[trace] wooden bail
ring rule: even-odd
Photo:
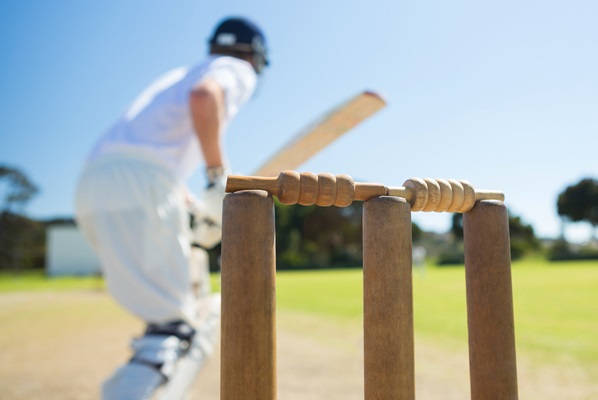
[[[363,224],[364,356],[365,400],[413,400],[415,396],[413,308],[412,281],[412,241],[410,204],[404,198],[383,196],[364,202]]]
[[[475,400],[511,400],[518,399],[511,270],[508,217],[504,203],[493,200],[484,200],[477,203],[471,211],[464,214],[463,226],[464,231],[466,284],[469,340],[471,398]]]
[[[478,200],[491,199],[504,201],[504,194],[498,191],[486,190],[475,190],[468,181],[449,179],[414,178],[407,180],[402,187],[387,187],[381,184],[356,182],[348,175],[333,175],[329,173],[316,174],[309,172],[299,172],[287,170],[281,172],[278,177],[229,176],[227,180],[226,191],[231,192],[243,190],[264,190],[277,197],[282,204],[291,204],[346,207],[354,201],[366,201],[377,196],[391,196],[404,197],[410,202],[412,211],[457,212],[463,213],[469,211]]]
[[[387,189],[384,185],[369,183],[355,183],[351,176],[342,174],[336,175],[328,173],[315,174],[310,172],[299,172],[287,170],[280,173],[278,177],[229,176],[227,180],[226,191],[231,192],[255,189],[264,190],[277,197],[282,204],[318,205],[324,207],[333,206],[346,207],[356,200],[363,201],[378,196],[387,194]]]
[[[275,319],[275,246],[274,205],[272,197],[265,191],[243,191],[227,195],[224,201],[222,243],[221,293],[222,299],[221,348],[221,399],[226,400],[276,400],[276,352]]]

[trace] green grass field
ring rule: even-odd
[[[99,276],[87,277],[66,277],[48,278],[40,271],[28,271],[18,274],[4,271],[0,273],[0,294],[6,293],[40,291],[57,290],[77,290],[94,289],[92,290],[103,289],[105,286],[103,281]]]
[[[554,364],[571,364],[582,366],[598,381],[598,270],[598,262],[548,263],[542,260],[528,260],[514,263],[512,271],[515,311],[515,328],[518,354],[536,362]],[[362,271],[358,269],[339,270],[280,272],[277,278],[277,307],[280,312],[286,311],[315,318],[324,318],[359,326],[362,314]],[[414,270],[414,305],[416,337],[421,337],[442,345],[448,349],[459,349],[467,347],[467,340],[464,268],[460,267],[428,267],[424,270]],[[47,290],[95,290],[104,288],[100,278],[59,278],[47,279],[38,273],[16,277],[4,274],[0,276],[0,293]]]
[[[540,363],[570,363],[583,366],[598,379],[598,262],[548,263],[542,260],[528,260],[514,263],[512,271],[517,352]],[[467,347],[465,284],[464,268],[460,267],[439,268],[430,266],[424,271],[414,270],[414,314],[416,335],[454,349]],[[279,309],[296,311],[328,317],[351,320],[362,318],[362,270],[344,270],[317,272],[284,272],[279,274],[277,285],[277,305]]]

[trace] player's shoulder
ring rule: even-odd
[[[236,58],[228,56],[218,56],[210,56],[205,62],[196,69],[197,73],[196,78],[196,82],[200,82],[206,79],[212,79],[219,83],[222,88],[226,90],[231,89],[231,90],[252,91],[256,87],[257,77],[255,71],[249,62]]]
[[[254,73],[253,68],[250,63],[244,60],[237,58],[229,56],[221,55],[213,55],[208,58],[203,64],[204,68],[208,70],[227,70],[239,73],[240,74],[250,74]]]

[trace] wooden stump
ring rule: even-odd
[[[472,210],[464,214],[464,229],[467,305],[469,341],[471,398],[475,400],[511,400],[518,399],[512,291],[510,250],[507,209],[501,201],[485,200],[476,204]]]
[[[415,399],[413,308],[412,283],[412,250],[411,209],[409,204],[405,199],[397,197],[376,197],[364,203],[363,225],[364,311],[364,358],[365,400],[411,400]]]
[[[224,202],[222,252],[221,294],[222,298],[221,349],[221,400],[276,400],[275,276],[276,271],[275,258],[274,206],[272,197],[263,191],[242,191],[227,195]]]

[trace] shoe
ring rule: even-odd
[[[175,370],[178,360],[188,353],[192,339],[195,334],[195,330],[185,322],[177,321],[166,324],[149,324],[143,336],[133,340],[132,345],[134,354],[128,363],[119,368],[102,386],[102,400],[143,400],[150,399],[157,389],[169,380]]]
[[[192,340],[188,351],[179,361],[176,366],[176,370],[167,382],[159,389],[159,394],[155,397],[159,400],[170,400],[187,398],[189,390],[196,378],[210,356],[215,351],[219,335],[220,319],[220,294],[216,293],[202,298],[199,305],[200,315],[197,331]]]

